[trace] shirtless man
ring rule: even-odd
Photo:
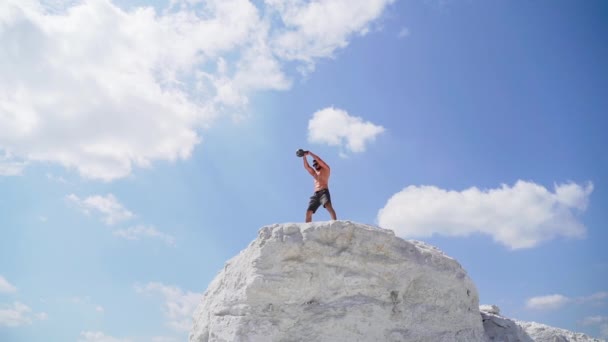
[[[304,151],[303,158],[304,166],[314,179],[314,193],[310,198],[309,205],[306,214],[306,222],[312,222],[312,216],[321,205],[328,210],[332,220],[336,220],[336,214],[331,203],[330,193],[328,187],[328,183],[330,175],[330,168],[320,157],[309,151]],[[309,154],[313,159],[312,168],[309,164],[307,158]]]

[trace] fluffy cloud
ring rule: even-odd
[[[4,326],[13,327],[32,324],[34,319],[41,320],[45,320],[49,317],[45,312],[33,313],[31,308],[24,304],[19,302],[15,302],[11,305],[6,305],[0,304],[0,326]],[[0,275],[0,294],[9,294],[17,292],[17,288]]]
[[[434,186],[410,186],[392,196],[378,214],[379,225],[385,228],[393,229],[397,234],[407,237],[426,237],[436,234],[451,236],[466,236],[473,233],[489,234],[496,241],[514,249],[534,247],[543,241],[560,236],[580,238],[585,236],[586,230],[584,226],[577,218],[576,214],[585,210],[593,187],[591,183],[582,186],[573,183],[556,185],[553,193],[542,186],[531,182],[519,181],[513,187],[503,185],[497,189],[481,190],[474,187],[459,192],[441,189]]]
[[[561,307],[570,302],[570,299],[562,295],[558,294],[552,294],[554,295],[539,296],[528,299],[526,303],[526,307],[530,309],[545,310],[557,309]]]
[[[0,307],[0,325],[12,327],[24,325],[28,325],[32,323],[31,315],[31,310],[28,306],[23,304],[19,302],[15,302],[12,306],[4,307],[5,308]]]
[[[275,34],[272,43],[278,54],[284,58],[293,60],[312,61],[316,58],[323,57],[331,57],[335,49],[347,46],[349,37],[355,34],[365,35],[368,31],[370,23],[379,17],[387,6],[395,0],[371,0],[363,1],[341,0],[311,1],[275,0],[266,0],[267,5],[278,13],[285,27]]]
[[[132,165],[145,166],[153,159],[173,160],[188,157],[192,149],[200,140],[194,129],[194,124],[210,116],[180,89],[163,81],[160,73],[168,77],[196,62],[193,52],[179,47],[185,37],[178,37],[174,32],[180,28],[155,17],[151,9],[142,9],[127,13],[105,0],[87,0],[57,14],[52,14],[36,3],[9,0],[2,5],[1,11],[7,14],[0,23],[4,29],[0,31],[0,43],[8,50],[0,58],[0,75],[3,80],[0,87],[0,147],[14,155],[32,161],[50,161],[78,170],[83,176],[107,180],[123,177],[131,172]],[[172,37],[173,44],[167,44]]]
[[[143,294],[161,294],[165,300],[164,309],[168,321],[168,325],[175,330],[181,332],[185,332],[190,331],[192,316],[202,297],[200,294],[191,292],[186,292],[175,286],[170,286],[155,282],[151,282],[143,286],[137,285],[135,286],[136,292]]]
[[[17,290],[17,288],[9,282],[4,277],[0,275],[0,293],[15,293]]]
[[[83,331],[80,335],[78,342],[129,342],[132,340],[126,339],[117,338],[104,334],[103,332],[95,331]]]
[[[604,316],[591,316],[585,318],[582,323],[583,325],[592,326],[598,326],[600,331],[601,337],[604,338],[608,338],[608,317]]]
[[[84,199],[80,199],[76,194],[71,194],[66,197],[70,202],[76,204],[82,211],[88,215],[92,211],[103,215],[103,220],[106,224],[110,225],[133,218],[134,214],[128,210],[111,194],[104,196],[97,195],[88,197]]]
[[[21,161],[17,161],[13,159],[14,157],[9,154],[9,153],[5,151],[4,155],[0,157],[0,176],[16,176],[21,174],[24,169],[27,165],[27,163]]]
[[[318,58],[330,57],[336,49],[345,47],[355,33],[363,33],[392,0],[329,1],[311,2],[270,0],[256,3],[246,0],[212,0],[208,1],[174,0],[166,10],[157,12],[151,7],[120,8],[110,0],[93,0],[54,2],[52,7],[34,0],[8,0],[0,2],[0,80],[0,153],[10,157],[0,159],[0,175],[16,175],[32,162],[51,162],[75,170],[84,177],[109,181],[129,175],[135,167],[148,167],[155,161],[171,161],[187,159],[202,140],[201,131],[211,126],[219,115],[241,113],[252,92],[269,89],[286,90],[292,85],[286,70],[293,60],[302,61],[309,69]]]
[[[13,176],[20,175],[25,166],[26,165],[22,163],[12,162],[2,163],[0,160],[0,176]]]
[[[332,107],[328,107],[314,113],[308,125],[308,141],[312,143],[324,143],[333,146],[338,146],[354,153],[365,151],[366,144],[375,140],[376,136],[384,131],[383,127],[364,121],[361,117],[350,116],[346,111]]]
[[[156,228],[149,226],[138,225],[127,229],[114,231],[113,234],[128,240],[140,240],[146,238],[158,239],[171,246],[175,246],[175,239],[173,236],[160,232]]]
[[[93,212],[102,215],[102,219],[107,225],[111,225],[131,219],[135,217],[133,213],[127,209],[111,194],[104,196],[97,195],[88,197],[83,200],[73,193],[65,197],[69,202],[75,205],[84,213],[89,215]],[[137,225],[126,229],[120,229],[114,230],[113,235],[129,240],[154,239],[158,239],[171,246],[175,246],[175,238],[168,234],[162,232],[152,226]]]
[[[567,304],[589,305],[590,304],[595,305],[600,304],[608,298],[608,292],[598,292],[588,296],[574,297],[569,297],[559,294],[546,295],[529,298],[526,302],[526,306],[528,309],[543,310],[553,310],[558,309]]]
[[[43,320],[47,319],[48,315],[45,313],[41,313],[33,314],[31,309],[26,305],[19,302],[14,302],[12,306],[0,306],[0,326],[4,326],[13,327],[32,324],[34,319]]]

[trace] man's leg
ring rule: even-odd
[[[307,223],[312,221],[312,217],[313,213],[311,210],[307,210],[306,215],[305,222],[307,222]]]
[[[312,221],[312,217],[313,215],[321,204],[321,199],[319,194],[318,193],[314,193],[310,198],[309,206],[308,206],[306,214],[305,222],[310,222]]]
[[[330,215],[332,220],[336,220],[336,214],[330,202],[325,205],[325,207],[328,211]]]

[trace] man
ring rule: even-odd
[[[332,220],[336,220],[336,214],[331,203],[330,193],[328,187],[328,183],[330,175],[330,168],[320,157],[309,151],[304,151],[303,156],[304,166],[314,179],[314,194],[310,198],[309,205],[306,214],[306,222],[312,222],[312,216],[321,205],[328,210]],[[307,158],[309,154],[313,159],[313,168],[309,164]]]

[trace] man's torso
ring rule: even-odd
[[[324,189],[328,189],[328,182],[330,174],[330,170],[323,168],[318,171],[315,171],[316,175],[314,178],[314,192],[319,191]]]

